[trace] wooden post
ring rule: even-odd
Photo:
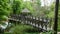
[[[55,11],[55,16],[54,27],[54,34],[57,34],[57,30],[58,24],[58,12],[59,0],[56,0]]]
[[[42,17],[41,25],[43,30],[43,22],[44,22]]]
[[[38,31],[40,32],[39,28],[40,24],[39,17],[38,18]]]
[[[38,29],[39,27],[40,23],[39,20],[39,16],[38,18]]]
[[[35,18],[35,28],[36,26],[36,16]]]

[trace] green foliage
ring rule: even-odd
[[[47,9],[46,10],[47,13],[45,14],[50,18],[54,18],[55,11],[54,13],[55,7],[55,3],[51,4],[51,6]]]
[[[7,15],[7,17],[10,13],[10,8],[11,10],[10,5],[10,3],[9,5],[8,0],[0,0],[0,16],[3,15]]]
[[[11,11],[11,6],[9,2],[9,0],[0,0],[0,20],[6,20],[7,18],[6,17],[10,15]]]
[[[26,9],[30,10],[31,13],[35,12],[34,11],[34,9],[31,2],[26,2],[28,1],[24,2],[24,8],[28,8]]]
[[[20,0],[15,0],[13,3],[12,10],[13,8],[13,13],[15,14],[19,14],[21,12],[24,7],[23,5],[23,1],[22,0],[18,1]]]
[[[35,30],[37,29],[35,29],[31,26],[27,25],[29,26],[21,24],[16,26],[15,26],[12,28],[11,29],[12,33],[15,34],[21,34],[30,33],[34,33],[36,32],[32,32],[30,31],[34,29]],[[28,30],[29,30],[29,31],[28,32]],[[38,33],[38,32],[37,31],[37,33]]]
[[[42,7],[40,6],[41,4],[40,5],[40,0],[37,0],[36,4],[37,5],[36,8],[38,5],[38,10],[36,10],[35,6],[34,8],[35,5],[33,5],[34,3],[33,4],[30,2],[25,1],[27,2],[23,2],[23,0],[14,0],[12,4],[9,3],[9,0],[0,0],[0,20],[4,20],[7,19],[3,17],[5,16],[8,16],[12,13],[16,14],[20,14],[20,13],[24,8],[28,8],[26,9],[30,10],[31,13],[38,16],[42,15],[43,12],[45,14],[43,15],[50,17],[50,18],[54,18],[54,16],[55,12],[54,14],[55,3],[54,3],[49,7],[47,7],[48,8],[50,9],[45,9],[46,7]],[[60,3],[59,5],[59,10],[58,14],[59,12],[58,19],[58,30],[60,30]],[[25,28],[20,28],[23,29]],[[18,30],[19,30],[19,29],[18,28]]]
[[[26,8],[31,11],[32,14],[34,10],[32,6],[31,2],[24,2],[21,0],[15,0],[13,3],[12,10],[13,8],[13,13],[16,14],[20,14],[21,11],[25,8]]]
[[[29,27],[25,25],[26,26],[22,25],[24,26],[20,26],[20,28],[18,28],[19,26],[16,27],[14,31],[14,33],[15,33],[19,34],[17,33],[22,34],[25,32],[25,29],[29,29],[31,27]]]
[[[59,2],[59,7],[58,18],[58,31],[60,31],[60,4]]]
[[[48,15],[49,17],[54,18],[56,17],[54,17],[55,15],[55,11],[54,13],[55,9],[55,3],[53,3],[50,7],[50,11]],[[60,4],[59,2],[59,6],[58,15],[58,31],[60,31]],[[53,21],[54,23],[54,20]]]
[[[8,17],[4,15],[2,16],[0,16],[0,21],[3,21],[1,20],[5,21],[9,18]]]

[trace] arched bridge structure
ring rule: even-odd
[[[46,18],[41,17],[37,17],[29,15],[25,16],[21,15],[11,15],[11,17],[9,17],[10,22],[11,21],[22,22],[20,23],[31,25],[39,29],[39,30],[46,31],[52,30],[51,25],[51,18],[45,17]]]

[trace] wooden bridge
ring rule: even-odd
[[[51,19],[46,17],[47,18],[39,17],[31,16],[27,15],[29,16],[17,15],[10,15],[12,16],[8,19],[10,20],[20,22],[24,24],[28,24],[33,26],[43,31],[47,31],[52,30],[51,27]]]

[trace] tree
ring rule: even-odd
[[[1,20],[2,16],[9,16],[10,14],[11,7],[9,3],[9,0],[0,0],[0,18]]]
[[[29,9],[31,13],[33,13],[33,9],[34,10],[31,2],[27,2],[27,0],[24,4],[24,7],[28,9],[28,11]]]
[[[13,3],[12,10],[13,8],[13,14],[18,14],[22,11],[23,7],[24,9],[23,2],[22,0],[18,1],[20,0],[14,0]]]

